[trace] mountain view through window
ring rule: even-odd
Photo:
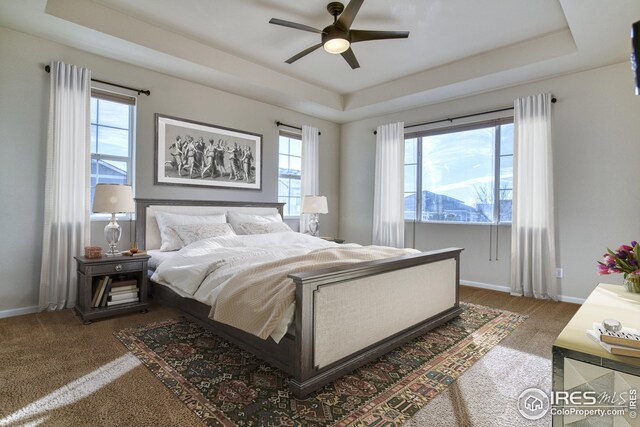
[[[405,220],[414,220],[434,222],[494,223],[511,222],[512,184],[513,178],[513,124],[502,122],[462,127],[446,131],[436,131],[410,137],[405,140],[405,187],[404,202]]]

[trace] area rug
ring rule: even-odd
[[[471,304],[462,304],[464,311],[460,316],[324,387],[304,400],[297,399],[288,391],[288,375],[210,332],[198,324],[184,318],[174,319],[147,325],[141,328],[124,330],[116,333],[117,338],[201,419],[206,426],[389,426],[401,425],[457,378],[525,320],[527,316]]]

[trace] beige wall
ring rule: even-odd
[[[96,78],[151,90],[151,96],[138,96],[136,131],[136,197],[147,198],[224,200],[239,201],[277,201],[278,131],[275,120],[296,125],[307,124],[318,127],[322,133],[320,140],[320,191],[329,199],[330,213],[321,217],[322,234],[333,235],[337,234],[339,213],[339,128],[336,124],[130,65],[104,58],[42,39],[0,27],[0,136],[2,145],[3,165],[0,169],[0,197],[4,206],[1,212],[3,228],[0,244],[0,311],[37,306],[43,218],[44,176],[49,91],[48,76],[43,70],[44,65],[55,59],[90,68]],[[262,190],[235,190],[154,185],[154,113],[161,113],[263,134]],[[102,222],[92,225],[92,242],[103,245]]]
[[[515,98],[550,91],[558,100],[553,109],[554,166],[556,199],[558,266],[564,268],[564,277],[560,282],[562,295],[571,298],[585,298],[600,281],[621,283],[620,276],[597,277],[595,265],[605,249],[640,237],[640,177],[638,160],[640,156],[640,98],[634,96],[632,75],[627,62],[610,66],[474,96],[440,104],[346,124],[341,127],[341,199],[340,238],[361,243],[371,242],[375,138],[372,132],[377,125],[399,121],[411,124],[493,109],[512,105]],[[489,261],[489,226],[420,224],[416,227],[416,242],[419,249],[458,246],[467,248],[462,254],[461,276],[464,280],[505,287],[509,285],[510,263],[510,227],[500,227],[498,261]],[[407,227],[407,246],[412,244],[412,228]]]

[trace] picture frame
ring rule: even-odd
[[[254,133],[156,113],[155,118],[155,185],[175,185],[242,189],[261,190],[262,158],[262,135]]]

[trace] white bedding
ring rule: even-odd
[[[198,241],[176,252],[158,266],[151,279],[155,282],[167,285],[181,295],[193,298],[210,306],[214,304],[219,293],[231,276],[250,267],[288,257],[306,254],[313,250],[326,247],[336,246],[336,243],[330,242],[304,234],[289,232],[281,233],[217,237]],[[270,335],[277,343],[283,337],[292,321],[295,310],[292,304],[277,329]]]
[[[157,249],[147,250],[147,254],[151,257],[148,261],[148,268],[152,270],[156,270],[160,263],[174,255],[177,252],[164,252]]]

